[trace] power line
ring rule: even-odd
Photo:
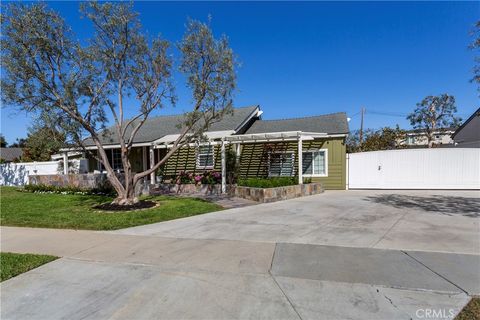
[[[392,112],[377,111],[373,110],[368,110],[368,113],[378,115],[388,116],[397,117],[404,117],[404,118],[408,116],[408,115],[404,113]]]

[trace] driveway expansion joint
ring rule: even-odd
[[[300,320],[303,320],[293,303],[277,281],[273,274],[269,271],[268,273],[276,285],[290,305]]]
[[[464,293],[468,295],[470,294],[465,290],[444,276],[440,274],[420,261],[414,257],[409,254],[408,253],[408,252],[402,250],[401,252],[408,256],[408,257],[412,259],[430,271],[446,281],[454,286],[460,290]]]

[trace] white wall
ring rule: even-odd
[[[423,149],[380,151],[356,153],[348,154],[348,185],[349,189],[476,189],[480,189],[480,148],[434,148],[432,149]]]
[[[63,160],[58,161],[36,162],[14,163],[0,164],[0,186],[20,186],[28,184],[28,177],[32,175],[42,175],[63,174]],[[68,161],[69,174],[88,173],[88,159],[74,159]]]
[[[57,171],[59,163],[58,161],[49,161],[47,162],[38,162],[16,163],[8,163],[0,165],[0,185],[13,186],[18,186],[28,184],[28,175],[40,175],[57,174]]]

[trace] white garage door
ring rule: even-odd
[[[348,188],[353,189],[480,189],[480,148],[435,148],[433,149],[421,149],[399,150],[353,153],[348,155]]]

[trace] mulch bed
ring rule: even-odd
[[[156,207],[157,203],[153,201],[149,201],[145,200],[146,201],[140,201],[132,205],[119,205],[110,203],[106,203],[94,206],[93,208],[96,209],[107,211],[130,211],[135,210],[146,209]]]

